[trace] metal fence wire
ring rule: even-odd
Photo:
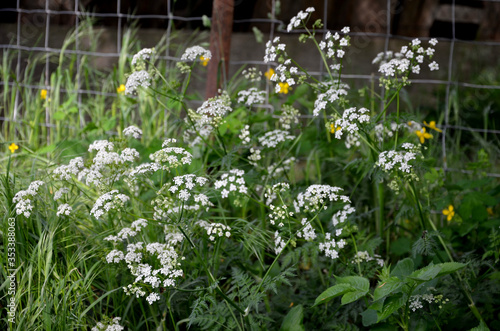
[[[122,49],[122,41],[124,22],[147,19],[165,20],[167,24],[166,33],[167,47],[166,54],[160,57],[168,61],[181,61],[170,53],[168,45],[175,22],[202,22],[206,17],[190,17],[178,16],[172,6],[172,1],[166,0],[166,14],[131,14],[129,8],[123,8],[121,0],[116,0],[116,12],[88,12],[81,9],[83,4],[78,0],[74,0],[74,8],[58,10],[49,8],[49,0],[45,0],[45,8],[32,9],[24,8],[21,0],[14,0],[16,5],[9,8],[0,8],[0,15],[16,15],[16,33],[12,42],[0,44],[0,51],[12,50],[17,53],[16,75],[20,77],[22,63],[21,52],[29,52],[51,54],[60,54],[64,49],[50,46],[51,30],[51,18],[66,15],[73,17],[76,40],[74,49],[65,49],[64,53],[77,55],[76,90],[60,90],[69,93],[77,93],[79,105],[82,101],[82,95],[102,95],[113,97],[117,95],[101,91],[81,89],[81,75],[80,75],[82,56],[90,56],[118,58]],[[500,86],[493,84],[479,84],[455,79],[458,70],[456,54],[456,45],[468,45],[472,47],[493,49],[500,46],[499,41],[479,41],[458,39],[456,34],[457,20],[457,7],[463,5],[464,1],[454,0],[440,0],[450,8],[451,36],[437,38],[439,42],[450,44],[446,63],[441,63],[441,68],[447,68],[446,79],[411,78],[412,84],[444,87],[444,122],[441,128],[442,170],[472,174],[471,170],[447,167],[447,138],[452,130],[466,131],[494,135],[500,134],[500,130],[486,127],[482,128],[453,125],[450,121],[450,101],[453,88],[471,88],[477,95],[486,90],[500,90]],[[79,39],[80,20],[88,16],[95,18],[115,18],[117,35],[115,52],[105,52],[84,50]],[[388,51],[392,41],[406,42],[415,38],[391,33],[391,14],[400,1],[394,0],[387,0],[384,8],[385,31],[368,32],[364,31],[350,31],[350,36],[372,39],[383,39],[383,51]],[[267,25],[270,39],[274,38],[275,33],[283,33],[288,22],[276,18],[277,5],[283,7],[293,4],[287,1],[267,0],[270,13],[267,17],[234,20],[235,24],[243,23]],[[45,28],[43,46],[27,46],[21,44],[23,27],[22,15],[45,15],[43,30]],[[45,56],[44,85],[30,85],[12,81],[1,81],[1,85],[19,86],[35,90],[50,89],[50,73],[49,56]],[[329,8],[333,2],[328,0],[312,1],[317,6],[316,11],[322,14],[324,28],[316,31],[320,34],[325,34],[328,30]],[[342,77],[347,80],[370,82],[378,79],[377,75],[343,73]],[[233,67],[245,64],[258,65],[269,69],[270,65],[266,63],[260,57],[255,59],[234,60],[229,63]],[[11,117],[0,117],[0,121],[13,121],[21,124],[19,108],[19,90],[16,95],[14,113]],[[323,63],[318,59],[317,70],[310,73],[322,77],[324,69]],[[267,104],[259,106],[273,109],[269,99],[270,86],[268,81],[267,86]],[[40,124],[49,127],[54,127],[47,112],[45,123]],[[468,1],[470,2],[495,3],[500,3],[500,0]],[[491,177],[500,177],[500,173],[486,173]],[[302,33],[299,29],[290,33]],[[79,115],[83,126],[83,114]],[[384,89],[380,88],[380,93],[384,94]],[[235,6],[242,1],[236,0]],[[461,22],[463,17],[458,17]]]

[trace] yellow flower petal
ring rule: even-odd
[[[274,68],[270,68],[267,72],[264,73],[266,74],[264,74],[267,79],[270,80],[271,78],[275,73],[276,72],[272,69]]]
[[[12,153],[13,153],[20,147],[14,143],[10,143],[12,144],[8,147],[11,152]]]
[[[125,88],[126,89],[124,84],[122,84],[116,89],[118,90],[116,90],[118,94],[121,94],[125,92]]]
[[[43,101],[44,100],[47,98],[47,91],[46,89],[42,89],[40,92],[40,97]]]

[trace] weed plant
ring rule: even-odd
[[[193,78],[212,57],[208,50],[200,46],[187,47],[175,67],[157,59],[163,48],[144,49],[129,58],[134,43],[133,33],[126,33],[117,69],[109,76],[91,70],[82,58],[82,90],[99,81],[105,95],[85,98],[78,104],[74,86],[75,63],[66,66],[62,53],[48,91],[34,94],[23,86],[5,87],[1,97],[10,122],[3,121],[3,143],[8,146],[0,179],[3,211],[1,282],[2,325],[14,330],[182,330],[186,329],[381,330],[479,330],[500,328],[498,260],[500,255],[499,182],[483,175],[491,166],[487,136],[475,162],[470,165],[473,177],[442,172],[435,157],[440,147],[441,121],[401,111],[402,96],[412,77],[422,70],[436,70],[440,67],[432,58],[436,39],[424,43],[417,39],[395,52],[382,53],[374,60],[385,93],[379,95],[373,86],[353,92],[342,79],[342,63],[350,43],[349,28],[315,38],[322,21],[309,22],[312,7],[293,17],[287,29],[303,28],[300,40],[318,51],[328,73],[319,80],[298,64],[278,37],[267,42],[264,60],[274,68],[263,75],[258,68],[244,68],[241,78],[225,83],[219,94],[195,107],[188,89]],[[266,79],[274,88],[269,95],[274,111],[264,107]],[[11,54],[4,53],[2,76],[8,81]],[[41,127],[47,115],[56,127]],[[28,82],[34,69],[29,67],[23,72]],[[455,145],[454,152],[460,153],[462,146]],[[8,305],[14,301],[14,315]],[[79,140],[66,138],[75,133]]]

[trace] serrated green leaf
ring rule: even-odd
[[[436,278],[439,273],[441,269],[441,265],[429,265],[421,269],[417,270],[407,277],[410,279],[421,282],[429,281],[430,280]]]
[[[438,265],[442,268],[441,269],[436,277],[440,277],[454,272],[463,268],[467,265],[466,264],[455,262],[445,262],[447,263],[442,263]]]
[[[303,320],[304,314],[302,305],[297,305],[297,306],[291,309],[285,317],[281,326],[280,330],[283,331],[301,331],[305,330],[304,326],[303,325]]]
[[[319,304],[325,303],[336,297],[344,294],[348,292],[356,291],[356,288],[348,284],[343,283],[345,284],[338,284],[329,288],[322,293],[317,297],[313,306],[313,307]]]
[[[380,299],[400,289],[404,283],[403,281],[396,277],[391,277],[384,283],[380,285],[375,289],[374,294],[374,299],[375,301]]]
[[[337,284],[348,284],[355,288],[356,290],[361,291],[366,291],[366,293],[369,289],[369,280],[363,277],[357,276],[348,276],[346,277],[336,277]]]
[[[397,294],[387,299],[381,312],[378,313],[378,317],[377,322],[379,322],[385,319],[391,315],[400,308],[405,305],[406,301],[406,295],[401,294]]]
[[[391,273],[391,276],[394,276],[400,278],[398,279],[403,279],[414,271],[414,265],[413,260],[409,258],[406,258],[402,260],[398,262],[398,263]]]

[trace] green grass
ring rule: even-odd
[[[265,82],[252,83],[237,74],[226,86],[233,108],[216,130],[206,137],[195,131],[202,143],[191,147],[185,131],[192,130],[197,119],[188,109],[202,99],[191,90],[182,90],[193,79],[203,79],[206,70],[193,62],[190,74],[183,74],[173,61],[144,62],[146,69],[159,73],[150,89],[140,89],[136,97],[116,93],[117,86],[124,84],[131,69],[129,57],[141,48],[132,29],[123,36],[123,48],[114,70],[103,73],[92,68],[90,59],[82,55],[79,69],[75,56],[63,53],[48,58],[57,68],[51,75],[47,99],[40,98],[40,91],[6,84],[11,81],[28,85],[44,85],[36,74],[46,58],[33,56],[19,78],[12,74],[17,53],[4,52],[2,62],[2,113],[13,121],[3,121],[0,137],[4,151],[0,158],[1,225],[0,304],[6,308],[11,271],[7,266],[8,219],[16,219],[16,312],[15,323],[9,323],[5,308],[0,315],[0,325],[15,330],[89,330],[99,322],[118,317],[128,330],[240,329],[363,329],[374,325],[386,329],[468,330],[480,324],[499,329],[500,186],[498,179],[485,177],[485,173],[498,171],[498,140],[496,135],[447,130],[447,167],[472,170],[472,175],[438,170],[442,165],[441,134],[432,130],[433,138],[426,141],[410,173],[382,171],[376,164],[380,152],[400,148],[405,141],[420,146],[416,133],[405,128],[377,140],[374,130],[376,124],[434,121],[443,124],[443,90],[436,91],[437,108],[414,105],[410,89],[396,84],[381,101],[375,80],[360,91],[351,90],[343,101],[332,103],[317,118],[303,118],[289,130],[296,137],[267,149],[259,139],[267,132],[283,127],[278,118],[283,104],[291,105],[309,116],[323,87],[311,79],[294,87],[288,95],[270,93],[270,102],[277,112],[236,103],[239,91]],[[68,180],[55,180],[51,171],[80,155],[88,168],[95,162],[97,152],[86,152],[90,143],[103,138],[113,142],[116,153],[129,146],[141,153],[137,162],[106,165],[104,173],[125,172],[140,164],[151,161],[150,155],[161,149],[165,138],[177,138],[171,145],[181,147],[193,154],[193,162],[138,178],[138,193],[122,179],[106,184],[103,178],[97,186],[78,179],[77,173]],[[136,242],[167,244],[166,234],[175,231],[184,241],[174,244],[183,272],[174,286],[153,287],[139,280],[139,288],[160,294],[160,300],[151,305],[144,299],[126,295],[122,288],[136,280],[124,262],[107,264],[106,257],[112,249],[125,250]],[[496,101],[494,94],[475,103],[461,103],[475,97],[455,89],[450,97],[450,124],[462,126],[479,122],[485,129],[496,129],[497,122],[487,115]],[[356,209],[339,227],[332,223],[332,216],[344,207],[344,202],[320,201],[320,210],[295,212],[294,201],[314,183],[340,187]],[[349,148],[330,131],[331,116],[340,116],[349,107],[368,107],[371,121],[360,126],[360,145]],[[184,206],[194,202],[191,196],[184,204],[171,188],[173,177],[188,174],[205,177],[210,183],[191,192],[206,194],[213,206],[192,211]],[[234,168],[245,170],[246,193],[223,198],[214,183],[225,173]],[[95,218],[90,212],[99,197],[114,188],[131,198],[124,207]],[[15,214],[14,196],[35,180],[43,180],[29,217]],[[139,218],[148,219],[148,225],[134,237],[115,244],[103,239],[116,234]],[[348,242],[335,260],[325,256],[317,244],[327,242],[326,233]],[[414,312],[409,307],[415,296],[431,293],[450,300],[440,308],[434,302]],[[228,225],[232,236],[211,240],[198,220]],[[173,211],[170,217],[155,217],[154,198],[172,198],[163,211]],[[272,209],[265,191],[280,182],[288,183],[291,188],[278,192]],[[318,238],[309,242],[297,234],[305,229],[301,219],[308,219]],[[179,40],[174,38],[168,42],[180,54],[199,39]],[[272,224],[270,216],[277,207],[286,209],[283,228]],[[143,130],[141,139],[126,138],[122,129],[135,124]],[[260,148],[263,158],[254,165],[249,162],[250,147]],[[250,145],[244,144],[238,136],[246,124],[252,131]],[[61,201],[74,208],[70,216],[56,216]],[[80,38],[94,34],[90,20],[80,27]],[[83,95],[80,104],[75,89],[79,89],[101,91],[104,95]],[[54,202],[53,193],[64,185],[71,191],[60,200]],[[449,223],[440,211],[453,205],[456,214]],[[151,253],[144,252],[144,259],[154,268],[161,266]],[[272,173],[291,157],[295,158],[290,167],[276,175]],[[274,251],[277,230],[285,246],[281,252]],[[374,260],[352,262],[359,252],[366,252]],[[76,35],[69,34],[63,49],[72,49]],[[155,48],[157,54],[165,54],[165,38]],[[7,147],[13,142],[21,147],[12,154]],[[78,87],[77,71],[82,85]]]

